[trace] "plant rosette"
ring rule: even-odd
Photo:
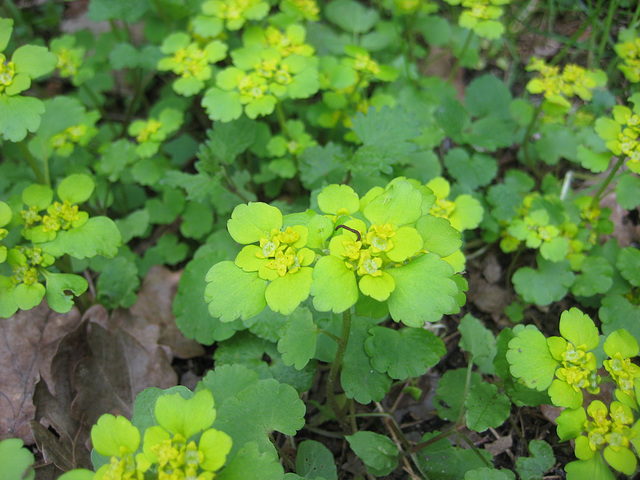
[[[213,71],[211,65],[227,57],[227,45],[217,39],[202,46],[188,34],[181,31],[168,36],[164,41],[160,49],[163,54],[170,55],[159,60],[157,68],[161,71],[171,71],[180,77],[173,82],[172,86],[175,92],[181,95],[189,97],[199,93],[205,86],[205,82],[212,77]]]
[[[347,185],[329,185],[318,194],[318,205],[324,216],[311,211],[284,217],[278,209],[263,203],[251,203],[236,207],[227,225],[230,234],[236,242],[246,245],[233,261],[220,262],[212,267],[206,277],[208,284],[205,293],[210,313],[225,322],[240,318],[244,320],[259,313],[268,305],[274,311],[288,316],[311,294],[315,310],[339,313],[351,308],[360,300],[391,314],[394,320],[413,326],[439,320],[443,314],[457,312],[464,298],[465,281],[454,275],[453,268],[441,258],[455,252],[461,245],[460,235],[446,219],[436,217],[428,213],[436,198],[428,187],[399,177],[385,187],[376,187],[361,198]],[[295,223],[299,219],[305,219],[305,224]]]
[[[615,470],[631,476],[637,468],[637,455],[630,449],[632,445],[637,453],[640,446],[640,421],[635,421],[632,408],[620,402],[614,401],[608,408],[601,400],[595,400],[590,403],[586,411],[582,408],[564,410],[558,419],[558,434],[562,440],[575,439],[575,453],[578,460],[570,463],[565,468],[568,480],[577,480],[585,475],[596,480],[607,480],[615,478],[606,464]]]
[[[614,155],[627,157],[626,165],[633,173],[640,174],[640,94],[635,94],[628,99],[634,104],[633,109],[622,105],[617,105],[613,107],[612,114],[613,118],[608,118],[602,117],[597,119],[595,125],[595,129],[598,134],[605,142],[606,146]]]
[[[545,337],[537,328],[530,326],[518,330],[515,336],[509,343],[509,349],[506,356],[513,376],[520,379],[527,387],[540,391],[547,390],[553,404],[557,406],[575,409],[581,406],[583,402],[582,388],[594,394],[599,392],[600,377],[597,373],[598,365],[593,351],[599,344],[599,332],[591,318],[576,308],[572,308],[562,313],[559,326],[561,336]]]
[[[62,180],[56,190],[59,201],[54,201],[54,191],[46,185],[32,184],[22,191],[22,202],[14,205],[14,210],[9,209],[7,204],[0,202],[0,225],[20,229],[23,240],[21,244],[0,247],[0,261],[6,261],[12,269],[11,277],[0,275],[0,317],[6,318],[14,314],[18,309],[27,310],[39,305],[45,295],[50,307],[57,312],[66,313],[74,306],[69,290],[78,296],[87,290],[89,284],[82,276],[52,271],[55,260],[67,254],[79,259],[101,255],[114,258],[122,241],[119,230],[112,220],[103,216],[89,218],[88,213],[80,210],[78,204],[83,203],[91,197],[95,187],[93,180],[86,174],[73,174]],[[0,228],[0,242],[9,229]],[[45,280],[46,286],[41,283],[42,276]]]
[[[16,49],[9,59],[3,52],[7,48],[13,29],[13,19],[0,18],[0,137],[13,142],[19,142],[26,137],[27,131],[34,132],[38,129],[44,109],[42,100],[32,97],[26,97],[19,94],[29,89],[33,80],[43,76],[53,71],[58,63],[58,58],[44,47],[33,45],[24,45]]]

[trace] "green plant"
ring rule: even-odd
[[[8,0],[0,8],[0,51],[0,312],[11,335],[14,322],[52,310],[62,314],[42,328],[43,347],[31,363],[0,356],[0,365],[38,365],[20,377],[27,399],[14,411],[34,411],[35,461],[18,440],[0,443],[0,462],[28,475],[39,471],[40,452],[62,469],[91,466],[78,449],[94,420],[92,468],[68,470],[64,480],[99,478],[250,478],[272,480],[367,478],[406,475],[414,479],[538,479],[567,456],[544,432],[533,440],[530,427],[538,416],[520,413],[547,403],[563,407],[557,435],[575,440],[577,461],[563,465],[569,477],[611,478],[609,467],[632,476],[637,468],[636,344],[640,336],[640,250],[619,232],[633,223],[639,202],[636,26],[640,12],[631,2],[510,2],[506,0],[331,0],[155,0],[148,2],[90,0],[86,14],[91,22],[104,22],[107,31],[61,29],[66,10],[58,1],[30,7]],[[194,392],[183,387],[141,390],[130,384],[128,397],[86,416],[86,391],[73,391],[88,362],[69,365],[72,350],[87,359],[108,358],[107,345],[146,351],[155,361],[133,360],[121,376],[174,355],[176,368],[199,377]],[[79,315],[94,333],[106,325],[118,342],[99,342],[81,326],[55,336],[50,330]],[[47,417],[63,398],[73,402],[73,429]],[[171,315],[152,278],[161,277],[174,287],[180,275]],[[617,385],[615,397],[589,401],[605,381]],[[58,429],[63,447],[52,454],[45,441]],[[515,442],[507,454],[489,443],[491,436]],[[70,385],[50,383],[60,371],[73,371]],[[140,326],[150,304],[154,325]],[[96,320],[97,302],[112,313]],[[437,63],[447,64],[445,73],[433,75]],[[130,401],[132,419],[120,415]],[[554,312],[562,308],[558,335]],[[598,319],[600,330],[578,307]],[[35,394],[27,382],[40,377]],[[581,26],[567,35],[573,18]],[[555,47],[536,48],[549,39]]]

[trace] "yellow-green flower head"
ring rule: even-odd
[[[264,203],[257,202],[236,207],[227,225],[229,232],[234,240],[246,245],[237,256],[233,265],[250,275],[255,275],[255,280],[263,289],[263,298],[272,310],[287,315],[293,312],[298,305],[309,296],[312,279],[312,264],[315,260],[315,253],[306,247],[309,236],[309,228],[303,225],[294,225],[283,228],[283,216],[279,210]]]
[[[628,331],[621,329],[613,332],[608,336],[604,345],[604,349],[609,358],[603,362],[605,368],[615,382],[619,390],[615,394],[620,400],[632,405],[637,401],[635,391],[637,379],[640,378],[640,368],[630,360],[639,354],[640,349],[636,340]]]
[[[569,107],[570,105],[567,99],[577,96],[586,102],[591,99],[593,89],[606,84],[606,74],[601,70],[587,70],[575,64],[567,64],[561,72],[557,66],[547,65],[543,60],[536,57],[532,57],[527,67],[527,71],[538,71],[539,75],[528,82],[526,88],[530,93],[541,94],[549,101],[564,107]]]
[[[314,21],[318,21],[320,10],[315,0],[282,0],[280,6],[280,8],[287,13],[292,11],[297,13],[307,20]]]
[[[593,420],[586,420],[584,425],[587,435],[580,435],[575,442],[575,448],[576,456],[581,460],[590,460],[596,455],[602,455],[608,464],[616,470],[628,475],[633,475],[637,466],[637,457],[628,446],[632,443],[637,447],[639,423],[632,425],[634,421],[632,409],[628,406],[616,401],[612,402],[609,411],[604,403],[599,400],[591,401],[587,409],[587,413]],[[595,461],[602,462],[601,457],[597,457]]]
[[[436,12],[438,9],[437,3],[432,0],[386,0],[384,6],[395,14],[404,15],[411,15],[419,12],[421,13],[428,14]]]
[[[109,463],[101,467],[94,476],[94,480],[142,480],[150,464],[141,453],[136,455],[141,439],[139,430],[131,424],[129,420],[121,416],[115,417],[109,413],[101,416],[91,431],[91,437],[94,448],[100,454],[110,458]]]
[[[640,106],[634,106],[633,111],[626,106],[616,105],[612,109],[613,118],[600,118],[596,120],[596,131],[600,137],[604,140],[607,147],[614,155],[623,155],[627,157],[626,164],[633,173],[640,173],[640,146],[638,139],[640,132]]]
[[[210,79],[213,71],[211,66],[226,57],[227,45],[218,40],[212,41],[203,46],[193,40],[189,33],[179,32],[168,36],[162,43],[161,52],[168,56],[159,60],[157,69],[161,71],[171,71],[180,77],[174,82],[173,87],[176,92],[187,97],[193,95],[203,89],[206,81]]]
[[[312,56],[315,52],[314,48],[310,45],[304,43],[306,35],[306,31],[303,26],[295,24],[287,27],[285,31],[282,31],[273,26],[269,26],[264,30],[262,43],[265,48],[275,48],[284,59],[292,54],[308,57]],[[247,45],[251,44],[247,34],[245,41]],[[254,33],[259,39],[261,33]]]
[[[504,32],[504,27],[498,20],[503,14],[503,10],[502,5],[508,4],[512,0],[445,0],[452,5],[460,5],[465,8],[461,13],[458,22],[460,26],[471,30],[481,37],[489,39],[498,39]]]
[[[5,56],[0,53],[0,94],[8,87],[13,83],[16,72],[15,67],[15,63],[11,61],[7,61]]]
[[[212,479],[215,472],[223,466],[232,445],[232,440],[226,433],[210,428],[216,415],[212,393],[207,390],[201,390],[189,399],[183,398],[179,393],[160,396],[155,404],[155,415],[159,425],[147,429],[144,436],[143,449],[146,459],[153,464],[158,464],[158,478],[177,479]],[[202,432],[198,444],[191,438]]]
[[[560,332],[562,337],[548,337],[547,342],[551,355],[559,364],[555,374],[556,378],[552,381],[548,391],[554,405],[577,409],[582,403],[583,399],[582,389],[587,389],[591,392],[598,392],[597,362],[592,350],[599,345],[599,336],[597,328],[589,316],[584,314],[575,307],[562,313],[560,321]]]
[[[226,28],[231,31],[240,30],[247,20],[259,20],[265,17],[268,13],[270,8],[269,3],[263,0],[207,0],[202,5],[202,12],[206,15],[216,17],[224,22]]]
[[[614,47],[615,52],[622,61],[618,66],[628,80],[632,83],[636,83],[640,81],[640,40],[635,30],[623,29],[620,34],[619,41]]]
[[[336,229],[345,232],[332,237],[329,247],[330,256],[321,258],[316,268],[334,268],[344,272],[345,288],[356,299],[359,291],[380,302],[388,300],[396,286],[394,278],[387,270],[401,264],[421,251],[423,246],[423,239],[414,227],[407,225],[413,222],[421,215],[420,206],[422,199],[420,194],[407,183],[405,192],[411,197],[410,190],[415,193],[416,218],[391,215],[386,215],[384,206],[385,190],[380,191],[376,189],[364,209],[364,217],[371,223],[368,229],[363,221],[351,216],[361,205],[356,194],[350,187],[333,185],[324,189],[318,197],[318,203],[321,210],[337,222]]]

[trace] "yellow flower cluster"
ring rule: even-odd
[[[614,47],[616,54],[622,59],[623,63],[617,66],[631,83],[636,83],[640,81],[640,38],[636,37],[616,44]]]
[[[575,347],[572,343],[568,342],[565,350],[562,354],[562,366],[556,372],[557,378],[571,386],[576,393],[581,389],[585,389],[592,394],[596,394],[600,391],[599,384],[600,378],[597,374],[597,363],[593,352],[588,352],[586,346],[583,345]]]
[[[13,79],[15,75],[15,66],[14,62],[10,61],[6,62],[6,57],[0,53],[0,93],[4,92],[4,89],[13,83]]]
[[[606,82],[606,74],[600,70],[588,70],[576,64],[568,64],[562,70],[557,66],[548,65],[543,59],[532,57],[526,69],[530,71],[536,71],[540,74],[528,82],[526,88],[530,93],[543,94],[546,99],[554,103],[564,106],[570,106],[568,99],[576,96],[585,101],[592,99],[592,90]]]
[[[259,249],[255,249],[255,257],[262,260],[268,260],[261,264],[258,271],[260,277],[269,280],[298,272],[301,267],[311,265],[316,255],[308,248],[297,249],[296,245],[299,247],[306,243],[305,239],[300,237],[303,230],[296,231],[292,227],[288,227],[283,231],[276,229],[272,229],[270,238],[262,238],[259,242]]]
[[[56,150],[60,150],[79,143],[88,130],[87,125],[83,124],[74,125],[67,128],[61,132],[52,136],[50,141],[52,147]]]

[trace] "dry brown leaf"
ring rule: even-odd
[[[81,419],[88,426],[92,426],[103,413],[132,417],[135,396],[147,387],[168,388],[177,384],[177,376],[161,347],[149,350],[131,335],[118,328],[107,330],[96,323],[89,323],[88,332],[89,356],[80,362],[76,369],[74,379],[78,394],[72,404],[71,409],[74,416]]]
[[[51,394],[50,390],[42,380],[35,386],[34,403],[36,407],[36,420],[31,425],[38,448],[42,453],[46,462],[54,464],[64,471],[74,468],[84,467],[88,469],[91,465],[89,450],[89,441],[90,431],[87,425],[71,416],[71,404],[76,395],[76,390],[72,381],[73,373],[78,363],[89,354],[88,345],[86,341],[86,324],[81,324],[78,328],[66,336],[60,344],[51,364],[52,380],[56,386],[56,392],[55,396]]]
[[[476,305],[477,308],[486,313],[490,313],[494,321],[498,322],[504,314],[504,309],[510,302],[510,297],[508,292],[502,287],[497,284],[487,282],[483,276],[478,272],[474,272],[469,277],[469,283],[468,300]]]
[[[50,364],[59,344],[66,334],[74,329],[80,322],[80,313],[75,308],[65,315],[53,312],[44,301],[40,306],[28,311],[20,311],[10,318],[0,321],[0,370],[3,374],[0,378],[0,438],[15,437],[21,438],[25,444],[32,444],[34,440],[29,422],[34,419],[35,409],[33,402],[33,395],[36,383],[41,377],[48,380],[49,387],[55,392],[55,386],[51,379]]]
[[[499,437],[495,442],[489,443],[484,446],[484,449],[490,452],[494,457],[508,450],[513,444],[513,440],[511,436],[505,436],[503,437]]]
[[[175,355],[181,358],[192,358],[205,354],[204,348],[193,340],[187,339],[177,327],[172,310],[173,301],[182,272],[174,272],[161,266],[154,266],[149,271],[143,281],[136,304],[130,309],[133,314],[146,319],[150,323],[158,326],[160,335],[158,343],[169,346]]]

